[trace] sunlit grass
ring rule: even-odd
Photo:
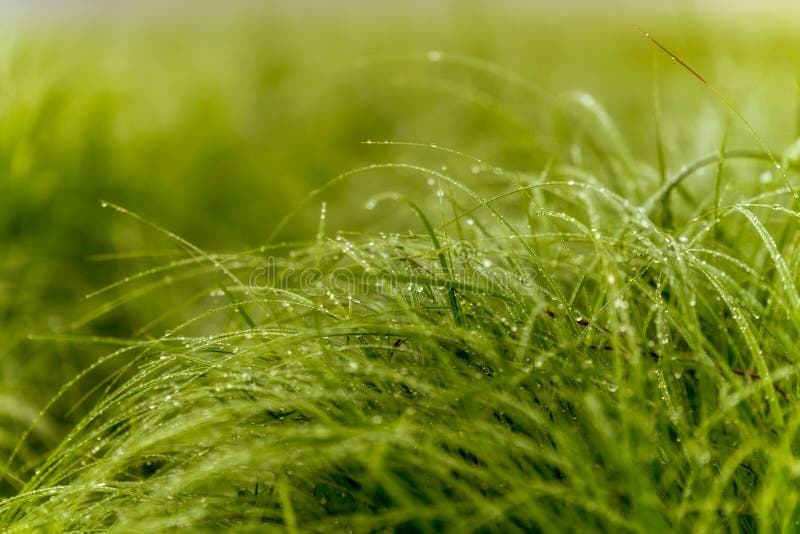
[[[257,100],[253,80],[229,67],[225,89],[205,87],[195,98],[217,103],[210,124],[191,106],[167,105],[171,125],[149,133],[134,113],[145,101],[111,94],[105,113],[119,109],[130,129],[101,131],[92,150],[65,144],[73,129],[41,141],[36,120],[17,118],[13,138],[43,159],[7,159],[16,177],[36,176],[39,184],[68,184],[74,211],[92,201],[88,242],[74,245],[92,261],[68,263],[75,300],[50,299],[68,311],[51,327],[31,285],[21,309],[33,319],[3,326],[31,352],[45,354],[24,382],[40,389],[0,395],[0,414],[14,423],[0,434],[5,498],[0,503],[0,529],[7,531],[185,530],[296,531],[768,531],[797,529],[798,425],[797,337],[800,326],[797,184],[798,154],[793,118],[780,117],[778,133],[758,130],[766,119],[721,94],[733,111],[683,71],[644,77],[658,89],[636,97],[647,115],[607,110],[602,101],[625,98],[619,92],[553,91],[489,60],[438,50],[361,56],[337,70],[336,89],[317,111],[327,122],[312,138],[298,125],[281,144],[287,153],[250,152],[302,111],[293,108],[262,130],[239,115]],[[279,88],[273,99],[310,105],[292,91],[314,78],[305,71],[270,75],[255,87]],[[45,178],[65,153],[99,155],[109,139],[117,139],[100,171],[81,158],[69,159],[67,181]],[[52,242],[17,222],[4,236],[22,247]],[[253,247],[235,240],[213,253],[207,243],[225,243],[226,216],[238,222]],[[697,117],[673,103],[706,94],[708,115]],[[43,213],[33,187],[13,190],[29,214]],[[173,154],[157,145],[179,131],[189,142]],[[323,146],[339,135],[354,143],[343,157]],[[266,180],[249,196],[241,176],[255,176],[261,165]],[[64,122],[80,132],[102,121],[79,116]],[[209,152],[217,140],[225,142],[218,156],[194,164],[191,155]],[[109,179],[81,188],[83,171]],[[193,171],[213,178],[212,163],[227,176],[192,182]],[[160,181],[174,170],[190,177],[166,186]],[[45,264],[41,276],[58,279],[59,270]],[[306,173],[295,191],[290,178],[302,168]],[[173,89],[194,79],[191,73],[170,82]],[[669,92],[677,78],[687,85],[679,95]],[[693,128],[705,136],[682,147]],[[353,94],[371,104],[366,118]],[[131,175],[142,184],[122,186]]]
[[[794,358],[797,317],[795,240],[789,236],[779,250],[770,233],[790,235],[798,215],[787,208],[789,190],[778,188],[713,209],[709,196],[677,230],[659,228],[643,209],[568,166],[554,166],[547,176],[507,185],[505,192],[487,199],[442,170],[414,168],[423,181],[432,176],[441,195],[430,216],[411,201],[392,197],[367,202],[372,209],[410,210],[421,219],[409,235],[319,234],[315,243],[276,256],[274,250],[215,257],[173,235],[192,261],[176,260],[133,277],[122,295],[138,298],[180,281],[182,272],[206,280],[214,306],[151,340],[86,340],[122,346],[106,358],[126,363],[98,389],[105,393],[14,497],[3,504],[7,528],[55,526],[62,529],[260,526],[319,529],[442,528],[557,529],[569,514],[571,524],[590,528],[639,530],[695,525],[736,529],[793,520],[793,510],[776,509],[773,498],[793,482],[761,479],[758,473],[792,473],[793,398],[798,388]],[[201,335],[184,335],[193,325],[220,318],[223,328],[204,328]],[[740,235],[735,244],[717,236]],[[409,168],[390,164],[378,170]]]

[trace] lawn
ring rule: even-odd
[[[168,531],[409,532],[742,532],[800,531],[800,347],[800,179],[800,36],[792,24],[797,8],[698,7],[620,8],[571,1],[558,8],[542,4],[470,2],[387,5],[274,2],[262,7],[74,8],[46,14],[7,7],[0,22],[0,530],[12,532]]]

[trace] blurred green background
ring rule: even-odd
[[[651,175],[656,167],[654,90],[658,91],[666,166],[670,172],[718,148],[727,110],[711,92],[646,40],[633,24],[653,33],[727,95],[778,153],[799,137],[797,106],[800,36],[786,12],[689,5],[651,8],[572,2],[558,8],[521,2],[444,2],[436,4],[275,3],[263,6],[112,9],[89,5],[56,13],[7,9],[0,41],[0,450],[10,450],[27,424],[60,386],[106,351],[106,346],[28,340],[28,334],[73,333],[130,336],[171,300],[182,299],[180,287],[75,328],[73,324],[107,298],[84,299],[86,293],[154,264],[176,247],[143,224],[100,206],[101,199],[117,202],[210,251],[232,251],[261,246],[278,221],[313,189],[340,173],[375,162],[397,161],[437,167],[450,164],[454,175],[478,188],[492,188],[492,173],[472,174],[463,159],[429,148],[364,144],[365,140],[399,140],[451,147],[513,172],[538,173],[559,153],[565,158],[593,157],[574,152],[576,137],[592,138],[593,123],[563,111],[573,89],[591,94],[615,122],[633,158]],[[330,228],[402,232],[405,221],[363,209],[371,193],[402,189],[424,201],[433,191],[397,172],[366,174],[332,189],[326,196]],[[55,407],[23,452],[23,462],[45,452],[80,411],[68,411],[86,392],[76,387]],[[316,233],[320,204],[315,200],[287,228],[280,239],[308,240]],[[734,120],[728,146],[755,147],[752,137]]]

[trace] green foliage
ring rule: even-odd
[[[791,84],[787,64],[776,58],[768,87],[749,82],[768,68],[742,52],[735,80],[712,81],[757,135],[697,80],[637,34],[589,33],[602,64],[590,65],[570,40],[548,29],[555,22],[588,29],[592,21],[550,13],[533,34],[522,30],[531,13],[482,12],[487,28],[505,28],[502,37],[476,30],[476,13],[422,23],[391,13],[347,16],[339,27],[290,9],[278,16],[227,14],[217,19],[60,27],[50,36],[20,30],[11,52],[3,52],[0,115],[0,235],[7,250],[0,265],[0,446],[3,478],[0,525],[2,531],[404,531],[795,531],[800,471],[797,346],[800,324],[796,122]],[[741,41],[654,21],[660,42],[681,34],[689,41],[680,54],[700,72],[721,60],[720,42],[739,55]],[[752,40],[765,50],[798,49],[797,37],[776,30]]]

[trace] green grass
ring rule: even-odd
[[[291,9],[199,19],[56,25],[47,36],[22,25],[1,55],[0,232],[6,252],[0,263],[0,490],[0,531],[264,531],[543,532],[795,531],[800,521],[799,374],[797,340],[800,328],[798,175],[797,36],[775,19],[763,34],[737,36],[723,15],[669,19],[644,13],[603,17],[611,29],[591,31],[598,15],[475,10],[448,18],[434,9],[422,23],[417,8],[347,15],[335,25]],[[716,88],[707,87],[633,29],[628,18],[643,26]]]

